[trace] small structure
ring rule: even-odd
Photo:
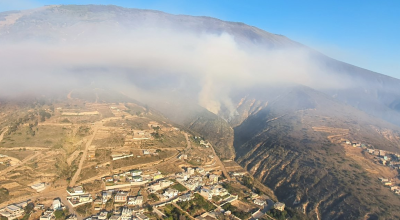
[[[261,206],[265,206],[266,205],[266,201],[258,198],[253,201],[254,203],[255,204]]]
[[[143,196],[137,196],[135,197],[128,197],[128,205],[137,205],[141,206],[143,202]]]
[[[140,176],[142,173],[142,171],[138,169],[134,169],[129,171],[132,176]]]
[[[58,210],[62,209],[62,205],[60,200],[61,199],[57,198],[53,200],[52,206],[53,210]]]
[[[46,184],[43,182],[39,183],[38,183],[31,186],[31,188],[37,191],[37,192],[41,192],[42,191],[46,188]]]
[[[133,182],[142,182],[143,180],[141,176],[133,176],[132,179]]]
[[[18,218],[18,217],[22,216],[24,212],[23,207],[19,206],[16,204],[11,204],[13,205],[9,205],[4,209],[0,211],[0,215],[1,215],[10,219]]]
[[[107,218],[107,216],[108,212],[106,211],[102,211],[104,212],[99,212],[101,213],[97,216],[98,220],[106,220]]]
[[[143,150],[143,155],[150,155],[150,152],[147,150]]]
[[[169,188],[168,189],[167,188],[163,194],[164,197],[168,199],[172,198],[178,195],[179,191],[175,189]]]
[[[51,220],[53,216],[53,211],[47,210],[49,211],[45,211],[41,217],[40,215],[40,220]]]
[[[218,181],[219,176],[214,174],[210,174],[209,177],[209,182],[210,180],[211,184],[215,184],[219,182]]]
[[[193,197],[191,193],[187,193],[189,194],[185,194],[183,195],[178,197],[178,201],[182,202],[189,201],[193,198]]]
[[[278,202],[274,204],[274,209],[276,209],[280,211],[283,211],[285,207],[285,204],[280,202]]]

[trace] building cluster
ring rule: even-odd
[[[107,184],[105,185],[111,185],[123,183],[142,182],[144,181],[144,179],[142,175],[142,171],[138,169],[134,169],[129,171],[112,175],[113,176],[106,176],[101,179]]]
[[[110,189],[111,190],[104,190],[97,194],[95,199],[94,202],[94,206],[95,210],[100,210],[104,209],[109,201],[113,201],[114,205],[114,206],[121,207],[128,206],[131,208],[135,208],[142,207],[143,201],[143,196],[137,195],[138,196],[129,195],[131,194],[127,191]]]
[[[20,217],[24,215],[24,209],[27,205],[29,201],[23,201],[23,202],[12,204],[0,209],[0,215],[8,218],[9,219],[15,219]]]
[[[400,195],[400,187],[396,185],[394,185],[396,184],[389,179],[387,178],[380,177],[379,179],[384,186],[386,186],[390,187],[391,191],[393,191],[395,194]]]
[[[92,195],[85,192],[82,186],[74,186],[76,187],[71,187],[67,189],[67,193],[70,195],[66,197],[68,201],[72,206],[72,207],[76,207],[84,204],[89,203],[93,201],[92,196]]]
[[[17,219],[21,217],[25,214],[25,209],[28,205],[30,202],[30,200],[26,200],[28,201],[24,201],[17,203],[11,204],[5,207],[0,209],[0,215],[9,219]],[[65,207],[59,198],[55,198],[52,203],[51,207],[47,207],[49,208],[41,214],[43,215],[40,218],[40,220],[51,220],[54,216],[54,212],[58,210],[63,210]],[[44,205],[40,204],[36,204],[36,205],[33,210],[40,210],[44,209]]]
[[[345,140],[344,143],[351,146],[356,147],[362,148],[365,151],[371,155],[375,156],[376,162],[390,167],[396,169],[400,169],[400,154],[398,154],[393,152],[377,149],[375,149],[375,147],[371,145],[353,141]]]
[[[132,208],[125,206],[118,209],[117,209],[112,212],[105,211],[101,211],[98,213],[89,217],[85,218],[85,220],[108,220],[106,219],[115,220],[147,220],[149,219],[146,215],[142,214],[145,212],[144,211],[143,209]]]
[[[149,185],[147,189],[149,193],[156,193],[156,192],[164,189],[172,185],[173,183],[173,182],[169,180],[166,180],[162,179],[164,180],[159,180]]]
[[[375,156],[377,162],[383,165],[385,165],[395,169],[400,169],[400,155],[396,153],[388,151],[375,149],[366,148],[366,151],[370,154]]]

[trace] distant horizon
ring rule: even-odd
[[[34,1],[22,0],[9,1],[5,0],[0,0],[0,11],[21,10],[31,9],[48,5],[113,5],[121,7],[160,11],[171,14],[175,14],[210,17],[226,21],[243,23],[247,25],[256,27],[267,32],[284,36],[294,41],[301,43],[334,59],[378,73],[400,79],[400,42],[400,30],[393,28],[400,25],[400,2],[394,1],[374,2],[366,4],[362,1],[353,1],[348,3],[345,8],[338,2],[321,3],[317,1],[311,1],[307,4],[302,4],[295,1],[285,1],[285,3],[274,1],[265,2],[254,0],[248,4],[226,1],[214,2],[206,0],[203,4],[176,0],[168,1],[153,0],[147,1],[138,0],[134,1],[119,0],[115,1],[99,0],[100,1],[88,0],[79,1],[73,0],[38,0]],[[293,7],[287,7],[288,3]],[[279,22],[269,22],[273,20]]]

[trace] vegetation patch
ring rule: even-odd
[[[231,211],[232,214],[241,219],[249,219],[247,218],[251,217],[251,213],[242,211],[237,208],[237,207],[232,205],[229,203],[228,203],[221,207],[225,210]]]
[[[179,183],[176,184],[171,186],[171,188],[178,190],[180,192],[186,191],[188,189],[186,187]]]
[[[210,202],[205,199],[200,195],[196,193],[195,195],[194,193],[194,197],[192,200],[183,202],[177,202],[177,203],[183,210],[187,211],[190,215],[194,216],[202,214],[202,213],[211,211],[215,209],[216,207]]]

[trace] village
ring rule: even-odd
[[[387,167],[393,170],[400,172],[400,154],[393,152],[377,149],[370,145],[354,141],[344,140],[343,144],[357,148],[361,148],[363,152],[371,156],[372,160],[375,164]],[[378,180],[386,187],[390,188],[391,191],[397,195],[400,195],[400,189],[398,176],[395,178],[379,177]]]
[[[202,137],[190,133],[158,119],[144,108],[133,104],[106,104],[84,103],[85,111],[69,110],[64,106],[55,107],[53,111],[46,109],[54,115],[39,125],[42,130],[46,128],[63,133],[70,141],[66,145],[47,148],[41,145],[51,142],[51,137],[41,137],[40,131],[29,139],[41,138],[36,146],[12,148],[12,140],[16,138],[12,133],[1,142],[5,147],[0,156],[0,161],[4,167],[0,172],[7,175],[0,179],[6,193],[12,193],[14,199],[9,203],[3,203],[0,207],[0,216],[4,219],[35,219],[46,220],[59,219],[80,220],[84,219],[93,220],[175,219],[179,216],[184,216],[188,219],[219,219],[223,216],[229,219],[259,219],[265,216],[279,215],[286,213],[285,204],[278,202],[274,196],[249,183],[253,178],[237,164],[232,161],[222,162],[216,154],[211,144]],[[64,163],[69,166],[63,169],[56,157],[63,157],[66,151],[68,156]],[[30,125],[18,129],[31,129]],[[49,165],[59,167],[49,169]],[[54,132],[53,137],[60,134]],[[18,178],[10,178],[6,176],[14,176]],[[28,178],[23,178],[24,172]],[[8,130],[4,129],[2,135]]]
[[[249,188],[245,198],[253,207],[251,214],[238,211],[231,205],[240,198],[232,190],[229,181],[222,176],[210,171],[206,171],[201,167],[186,167],[183,172],[173,174],[165,176],[158,172],[150,174],[137,169],[109,176],[102,177],[101,182],[106,188],[93,194],[87,192],[84,186],[70,187],[65,191],[69,194],[66,198],[67,204],[62,203],[61,198],[54,198],[50,206],[29,200],[9,205],[0,210],[0,215],[12,219],[23,217],[26,213],[27,205],[34,206],[33,210],[41,212],[40,220],[49,220],[58,218],[60,212],[67,215],[66,219],[75,220],[79,219],[92,220],[99,219],[126,220],[164,218],[173,214],[165,211],[176,206],[175,212],[182,213],[190,218],[203,219],[217,219],[218,215],[230,216],[234,219],[247,219],[265,214],[266,209],[274,209],[284,212],[285,204],[279,202],[275,203],[266,195],[259,195]],[[97,213],[89,216],[82,215],[81,207],[97,211]],[[133,191],[131,187],[121,182],[135,183],[132,186],[140,186],[138,191]],[[231,173],[241,179],[245,173]],[[236,212],[243,216],[235,217]],[[75,209],[65,211],[71,206]]]

